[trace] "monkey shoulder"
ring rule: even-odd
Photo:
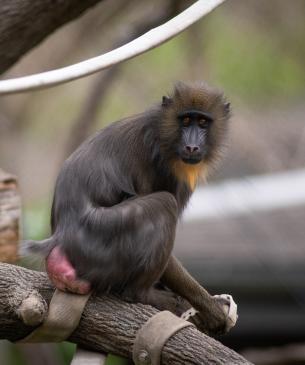
[[[99,204],[107,205],[113,203],[117,203],[125,196],[130,196],[137,195],[138,190],[139,180],[147,183],[140,185],[146,189],[142,193],[147,192],[151,192],[150,179],[152,170],[149,165],[149,153],[146,149],[145,144],[145,133],[148,130],[136,120],[129,119],[116,122],[104,128],[93,135],[80,145],[76,151],[64,162],[57,181],[57,186],[62,187],[56,190],[65,191],[63,199],[77,198],[77,193],[81,196],[89,197]]]

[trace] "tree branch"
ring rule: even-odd
[[[79,325],[68,340],[88,349],[101,352],[112,353],[131,358],[133,344],[137,332],[145,322],[158,311],[153,307],[140,304],[130,304],[113,297],[107,296],[100,297],[92,296],[86,306]],[[46,274],[7,264],[0,264],[0,338],[15,341],[19,340],[26,336],[32,331],[33,327],[24,323],[25,317],[27,323],[37,323],[38,316],[43,320],[46,308],[49,303],[54,290],[50,283]],[[161,364],[191,364],[195,365],[208,364],[250,364],[247,360],[215,340],[203,334],[193,327],[186,327],[170,338],[163,349]],[[36,316],[25,316],[20,308],[24,308],[24,301],[34,294],[41,302],[41,306],[36,306]]]
[[[64,24],[76,18],[89,8],[102,0],[8,0],[1,0],[0,5],[0,73],[2,73],[19,60],[19,58],[58,28]]]

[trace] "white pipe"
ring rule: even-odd
[[[107,53],[67,67],[28,76],[0,81],[0,95],[15,93],[25,91],[40,89],[56,85],[83,77],[99,71],[141,54],[163,43],[172,38],[184,30],[197,21],[202,17],[226,0],[199,0],[180,14],[164,24],[149,31],[143,35],[124,45]]]

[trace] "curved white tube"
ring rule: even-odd
[[[67,67],[28,76],[5,80],[0,81],[0,95],[8,94],[45,88],[80,78],[99,71],[143,53],[163,43],[177,35],[226,0],[199,0],[180,14],[164,24],[149,31],[143,35],[128,43],[107,53]]]

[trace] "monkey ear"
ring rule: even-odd
[[[231,104],[228,102],[224,104],[224,110],[227,116],[228,115],[229,115],[231,111],[231,106],[230,108]]]
[[[165,96],[163,96],[162,99],[162,106],[165,107],[166,107],[172,104],[172,98]]]

